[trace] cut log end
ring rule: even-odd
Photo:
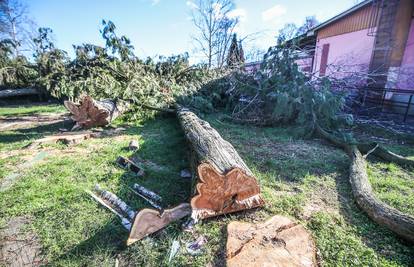
[[[234,168],[223,175],[217,171],[214,167],[206,163],[198,165],[198,175],[200,180],[197,186],[197,195],[191,199],[192,215],[193,220],[197,220],[222,214],[230,213],[262,206],[264,205],[264,201],[260,195],[260,187],[255,178],[246,174],[241,168]]]
[[[104,126],[110,124],[112,120],[113,120],[128,109],[128,104],[121,101],[118,106],[114,101],[110,100],[105,100],[99,101],[95,100],[89,96],[84,96],[78,104],[74,103],[70,101],[65,101],[64,106],[69,110],[72,115],[71,118],[76,122],[75,129],[82,128],[86,129],[98,126]]]
[[[144,209],[139,212],[136,216],[129,235],[127,242],[128,246],[155,232],[156,232],[163,228],[172,222],[183,218],[191,213],[191,206],[187,203],[183,203],[172,209],[163,210],[165,211],[162,214],[158,211],[150,209]]]

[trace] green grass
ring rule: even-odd
[[[225,261],[226,225],[233,220],[252,221],[252,219],[264,220],[275,214],[284,214],[301,223],[310,230],[316,241],[323,266],[410,266],[414,261],[414,248],[406,244],[389,231],[372,222],[355,204],[347,177],[349,161],[343,152],[318,140],[302,140],[298,133],[300,129],[293,127],[262,128],[239,125],[222,120],[220,115],[210,115],[205,118],[232,144],[252,169],[259,181],[267,204],[264,208],[205,220],[195,228],[195,234],[184,232],[180,228],[181,222],[171,224],[163,230],[129,247],[125,246],[127,234],[115,216],[95,203],[83,190],[92,188],[96,183],[118,195],[135,209],[142,209],[148,205],[128,191],[128,186],[137,182],[158,193],[164,198],[166,206],[173,206],[189,199],[191,183],[179,177],[179,170],[189,167],[186,143],[178,122],[174,117],[159,117],[152,120],[129,124],[125,133],[117,137],[87,140],[75,146],[51,146],[50,156],[30,169],[24,170],[22,178],[9,190],[0,194],[0,219],[5,220],[14,216],[25,215],[33,219],[29,229],[38,235],[50,266],[114,266],[116,258],[120,259],[120,266],[166,266],[171,244],[174,239],[181,242],[182,248],[169,266],[205,266],[210,263],[222,267]],[[413,183],[409,178],[414,176],[414,171],[374,160],[369,162],[369,178],[380,199],[408,213],[412,212]],[[126,148],[131,139],[139,140],[141,147],[135,154],[161,168],[147,168],[145,177],[137,178],[117,167],[114,161],[119,155],[133,156]],[[21,144],[57,130],[51,126],[43,130],[31,129],[24,133],[18,130],[0,134],[0,139],[7,134],[10,138],[3,142],[4,147],[22,153]],[[208,241],[201,256],[190,256],[182,249],[185,243],[195,240],[198,235],[204,235]],[[7,165],[7,171],[0,171],[0,175],[14,171],[20,154],[13,158],[0,160],[0,164]],[[408,155],[414,151],[412,147],[403,148]],[[26,139],[20,138],[23,133]]]
[[[0,108],[0,116],[10,116],[29,115],[41,114],[50,113],[57,113],[66,111],[66,109],[61,105],[55,104],[51,104],[49,105],[43,105],[27,106],[27,105],[8,107],[4,107]]]

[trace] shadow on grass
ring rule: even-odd
[[[378,254],[391,261],[400,265],[406,265],[408,266],[414,262],[414,246],[401,239],[388,229],[379,225],[373,221],[366,215],[364,211],[359,208],[356,203],[353,195],[351,185],[349,181],[349,174],[347,170],[336,178],[336,189],[338,193],[338,201],[340,204],[340,213],[348,224],[352,226],[356,234],[366,246],[374,250]]]
[[[127,127],[123,134],[133,136],[139,134],[143,137],[139,140],[140,146],[139,150],[135,152],[129,152],[126,147],[120,149],[123,153],[128,154],[130,158],[137,157],[144,161],[143,167],[145,172],[144,177],[138,177],[133,173],[127,170],[119,177],[117,190],[112,190],[103,187],[103,189],[113,192],[135,210],[138,211],[144,208],[152,208],[147,202],[136,195],[130,189],[135,182],[158,194],[162,197],[163,201],[162,205],[165,209],[174,207],[181,203],[189,201],[191,186],[191,180],[180,177],[180,170],[190,167],[186,158],[186,152],[187,148],[183,134],[176,118],[164,118],[160,120],[156,119],[146,121],[142,127],[138,126]],[[103,250],[107,251],[112,257],[120,253],[127,254],[122,257],[130,257],[129,253],[144,253],[145,251],[135,251],[142,249],[142,242],[138,242],[130,247],[126,248],[126,241],[128,234],[122,227],[117,218],[99,228],[97,232],[68,251],[57,257],[50,265],[58,265],[61,261],[72,260],[78,257],[86,259],[93,255],[98,255]],[[150,235],[154,237],[162,236],[160,240],[164,247],[168,240],[167,236],[176,236],[182,233],[180,226],[182,220],[169,225],[166,229],[161,230],[157,233]],[[119,168],[115,162],[117,155],[113,155],[113,167]],[[100,206],[103,212],[110,212]],[[148,255],[153,252],[147,251]],[[163,252],[167,254],[168,250]]]
[[[12,143],[30,140],[37,139],[41,138],[47,135],[53,134],[57,132],[59,128],[64,128],[69,126],[68,122],[62,121],[46,125],[42,125],[30,128],[12,130],[0,132],[0,143]]]

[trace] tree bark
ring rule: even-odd
[[[260,188],[258,183],[252,172],[245,163],[231,144],[223,139],[215,129],[210,126],[207,122],[200,119],[193,113],[185,108],[177,107],[177,114],[186,138],[191,149],[191,162],[194,180],[194,196],[191,200],[192,214],[192,218],[196,220],[219,215],[257,207],[264,205],[264,201],[260,195]]]
[[[348,145],[322,129],[316,122],[315,125],[315,130],[318,135],[326,139],[335,145],[345,150],[349,156],[351,160],[349,179],[351,184],[353,194],[359,207],[375,222],[387,228],[402,238],[410,242],[414,243],[414,217],[403,213],[392,207],[384,203],[375,197],[368,179],[365,159],[359,149],[359,145]],[[374,147],[363,147],[364,150],[374,153],[378,150],[378,146]],[[380,149],[375,155],[382,157],[388,157],[389,154]]]
[[[72,115],[71,117],[76,123],[73,129],[77,129],[82,128],[86,129],[98,126],[104,126],[109,124],[127,110],[128,106],[125,102],[117,103],[115,101],[107,99],[99,101],[95,100],[89,96],[84,96],[78,105],[71,101],[65,101],[64,103],[65,107],[69,110]]]
[[[353,145],[350,156],[352,160],[350,168],[350,181],[352,188],[353,194],[359,207],[367,213],[370,218],[379,224],[386,227],[407,241],[414,243],[414,217],[408,215],[401,212],[396,209],[389,206],[376,198],[373,193],[368,178],[365,160],[357,147]]]
[[[34,88],[24,88],[20,89],[10,89],[0,90],[0,98],[6,98],[19,96],[38,95],[39,95],[39,92]]]

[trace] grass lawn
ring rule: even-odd
[[[267,204],[264,208],[205,220],[196,226],[194,234],[181,231],[181,222],[171,224],[163,230],[129,247],[124,246],[128,235],[115,216],[95,203],[84,191],[99,183],[102,187],[115,193],[137,210],[148,206],[129,191],[127,187],[137,182],[158,193],[163,197],[167,206],[172,206],[190,199],[190,181],[180,178],[180,169],[188,168],[187,149],[183,134],[176,118],[159,116],[155,119],[127,124],[117,123],[127,129],[124,133],[114,137],[88,140],[74,146],[54,145],[44,146],[36,150],[24,149],[24,145],[37,138],[57,131],[57,124],[38,128],[0,132],[0,180],[11,173],[20,173],[21,177],[9,190],[0,193],[0,227],[12,218],[22,216],[29,218],[31,222],[24,230],[36,233],[42,246],[45,259],[51,266],[114,266],[117,258],[122,266],[222,266],[225,262],[226,225],[232,220],[253,221],[262,221],[276,214],[286,215],[303,224],[313,235],[317,244],[321,266],[412,266],[414,262],[414,247],[399,239],[388,230],[375,224],[355,205],[347,175],[349,160],[343,152],[320,140],[306,140],[297,135],[298,129],[294,127],[261,128],[234,124],[222,119],[220,113],[205,117],[236,149],[245,160],[259,180]],[[370,158],[368,167],[369,177],[377,196],[383,201],[404,212],[414,215],[414,170],[383,162]],[[141,147],[135,154],[148,162],[145,176],[138,178],[117,167],[114,161],[119,155],[128,156],[134,155],[125,148],[132,139],[139,140]],[[0,116],[63,111],[62,106],[46,107],[37,106],[20,108],[0,108]],[[200,235],[204,235],[208,242],[200,256],[192,256],[185,253],[184,244],[194,240]],[[30,168],[19,168],[20,164],[35,156],[40,150],[48,152],[47,157]],[[388,147],[409,156],[414,156],[414,147],[386,141]],[[174,259],[168,264],[169,250],[174,239],[181,242],[181,250]]]

